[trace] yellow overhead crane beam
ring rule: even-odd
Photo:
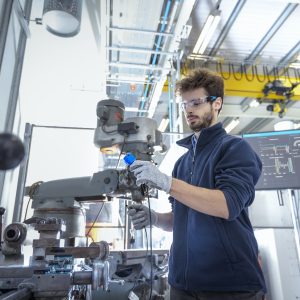
[[[263,90],[266,85],[271,82],[275,80],[280,80],[285,87],[291,87],[293,83],[299,83],[299,78],[284,76],[275,77],[275,76],[256,75],[252,75],[241,73],[223,73],[220,75],[224,78],[225,92],[225,96],[233,96],[246,97],[258,99],[259,98],[272,100],[275,99],[280,100],[287,99],[282,95],[276,95],[275,92],[270,91],[267,96],[264,95]],[[300,84],[292,90],[293,96],[289,99],[294,100],[300,100]]]
[[[224,80],[225,88],[225,96],[232,96],[247,97],[256,99],[273,100],[286,100],[285,96],[281,95],[276,95],[274,91],[270,91],[266,97],[263,92],[264,87],[269,83],[275,80],[280,80],[285,87],[291,87],[293,83],[300,83],[300,79],[295,77],[287,76],[277,76],[254,74],[248,74],[236,72],[217,72],[222,76]],[[289,98],[292,100],[300,100],[300,84],[292,90],[293,96]],[[168,91],[168,81],[164,85],[163,91]]]

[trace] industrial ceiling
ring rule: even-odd
[[[77,79],[66,81],[68,86],[82,91],[81,101],[88,99],[86,91],[99,90],[97,101],[106,97],[123,101],[126,107],[126,117],[144,116],[156,119],[159,124],[164,117],[169,119],[169,125],[166,132],[181,132],[187,130],[183,123],[176,101],[174,86],[176,80],[195,67],[207,67],[219,72],[225,78],[225,92],[224,107],[219,119],[227,125],[233,120],[238,120],[238,125],[231,131],[232,135],[248,132],[273,130],[274,124],[285,119],[300,124],[300,86],[295,85],[300,81],[300,1],[270,0],[203,0],[199,1],[189,0],[158,0],[154,1],[138,0],[88,0],[83,2],[81,30],[75,38],[56,38],[55,42],[61,43],[52,51],[53,59],[57,55],[67,61],[68,57],[78,55],[78,59],[83,66],[86,59],[90,69],[72,69],[73,74],[78,74]],[[31,40],[28,45],[27,64],[33,60],[38,61],[39,57],[51,44],[45,45],[51,34],[35,22],[30,22]],[[218,16],[218,22],[203,50],[196,49],[199,36],[204,29],[210,15]],[[42,18],[42,0],[33,0],[31,19]],[[59,73],[58,65],[49,62],[47,72],[56,72],[50,70],[53,65]],[[90,81],[88,75],[93,67],[97,70]],[[30,54],[35,50],[36,56],[30,60]],[[39,62],[39,69],[44,68]],[[47,58],[51,60],[50,51]]]

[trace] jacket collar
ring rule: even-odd
[[[202,130],[198,139],[197,146],[198,147],[207,144],[212,141],[219,136],[226,134],[226,132],[223,128],[221,122],[218,123],[210,127],[206,128]],[[189,136],[177,141],[176,143],[180,146],[187,147],[185,148],[191,149],[192,147],[192,138],[193,134]]]

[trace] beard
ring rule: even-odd
[[[189,125],[190,129],[191,129],[195,132],[198,132],[202,130],[203,129],[210,127],[213,121],[213,109],[212,106],[210,111],[205,113],[204,115],[200,117]]]

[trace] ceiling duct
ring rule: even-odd
[[[46,26],[46,29],[53,34],[62,37],[73,37],[78,33],[80,29],[82,9],[82,0],[44,0],[43,17],[43,22]]]

